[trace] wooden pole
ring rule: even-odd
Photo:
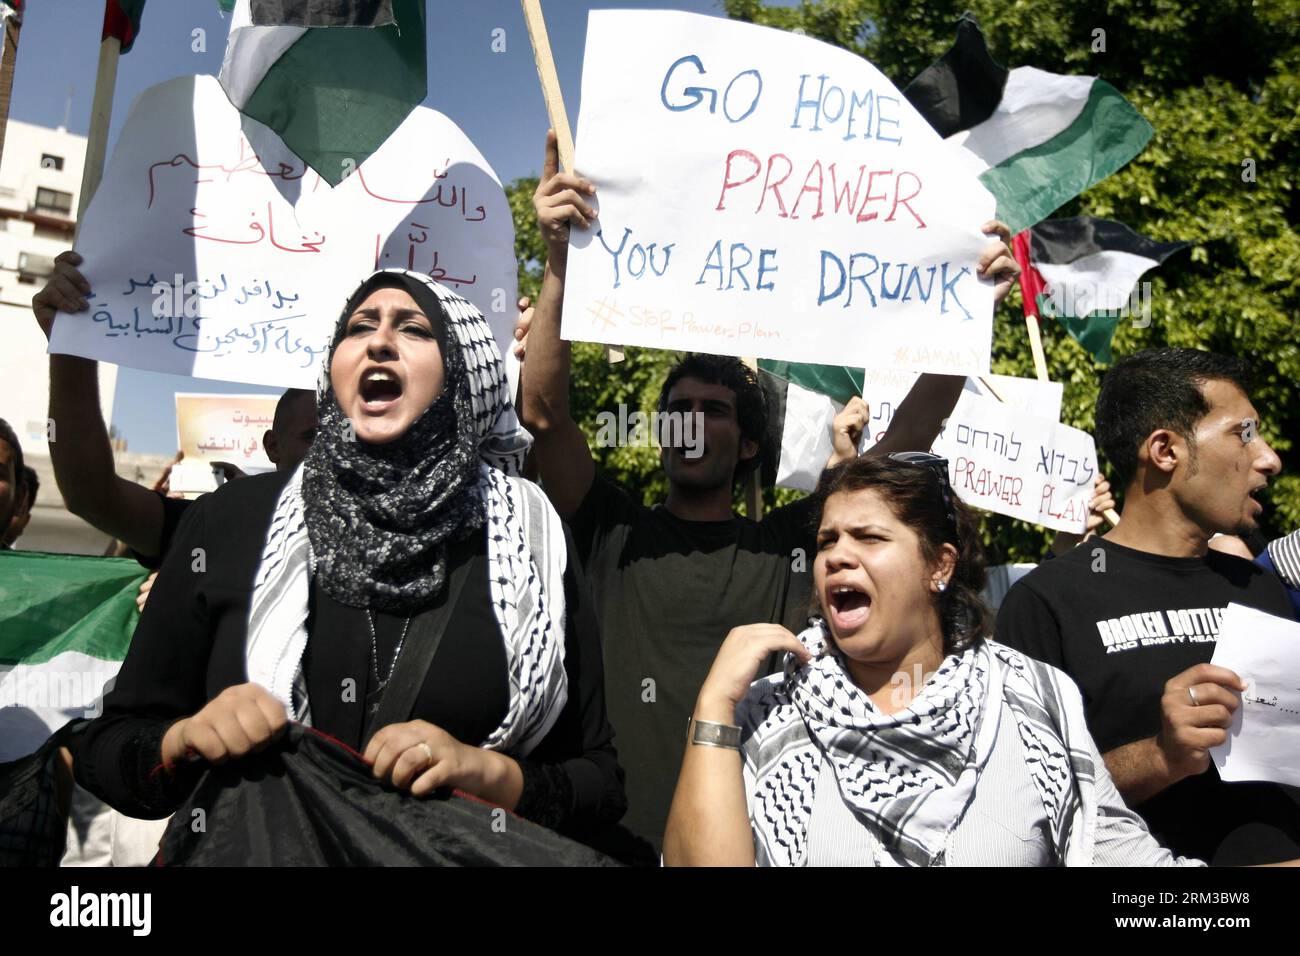
[[[752,471],[746,484],[744,499],[746,514],[752,521],[761,522],[764,510],[762,480],[761,476],[762,464],[761,459],[758,466]],[[756,359],[752,357],[742,358],[743,363],[758,374],[758,368]]]
[[[2,31],[3,54],[0,58],[0,157],[3,153],[4,137],[9,115],[13,81],[22,17],[20,12],[9,7],[3,17]]]
[[[1039,381],[1046,382],[1050,381],[1047,369],[1041,335],[1041,331],[1036,317],[1026,312],[1025,320],[1030,342],[1036,376]]]
[[[550,123],[556,134],[559,159],[561,167],[564,171],[572,172],[574,167],[574,144],[541,6],[540,0],[521,0],[522,9],[534,54],[536,66]],[[623,361],[625,354],[621,347],[606,345],[606,357],[611,364]]]
[[[1025,318],[1029,333],[1031,348],[1033,354],[1037,378],[1044,383],[1049,381],[1040,331],[1037,318],[1026,314]],[[1121,516],[1111,507],[1103,512],[1103,517],[1113,527],[1118,525]]]
[[[1034,294],[1034,290],[1029,287],[1028,276],[1031,265],[1029,259],[1029,246],[1026,232],[1016,235],[1013,250],[1021,270],[1019,282],[1024,303],[1024,317],[1029,338],[1037,380],[1044,382],[1050,381],[1046,363],[1038,317],[1035,309],[1031,310]],[[1113,527],[1119,523],[1120,517],[1114,509],[1107,509],[1102,515]],[[980,381],[993,393],[987,382]]]
[[[102,41],[100,51],[87,145],[77,211],[77,229],[79,233],[84,211],[88,205],[102,178],[105,161],[118,62],[120,55],[120,39],[110,36]]]

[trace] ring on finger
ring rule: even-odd
[[[1189,686],[1187,689],[1191,702],[1192,706],[1199,706],[1199,701],[1197,695],[1193,686]]]
[[[426,766],[431,765],[434,761],[434,756],[431,748],[428,743],[424,741],[420,741],[414,746],[423,750],[426,757]]]

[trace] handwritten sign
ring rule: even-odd
[[[1012,407],[1038,417],[1059,421],[1063,389],[1063,383],[991,374],[967,379],[964,386],[965,393],[999,399]],[[873,368],[866,368],[864,372],[863,398],[870,410],[870,419],[861,449],[866,450],[885,437],[899,407],[919,377],[919,373]]]
[[[1061,531],[1080,533],[1085,529],[1097,466],[1094,442],[1088,433],[964,391],[933,447],[934,452],[948,459],[951,484],[958,495],[969,505]]]
[[[1300,787],[1300,624],[1237,604],[1229,604],[1223,614],[1212,663],[1233,670],[1248,684],[1241,696],[1241,706],[1234,712],[1227,742],[1210,750],[1221,778],[1226,781],[1266,780]]]
[[[486,314],[505,355],[515,325],[516,267],[512,218],[501,184],[481,154],[455,124],[438,112],[418,107],[380,148],[333,189],[294,155],[272,131],[235,111],[213,76],[177,78],[146,90],[134,103],[102,183],[86,213],[77,244],[92,291],[90,312],[58,316],[50,349],[151,370],[239,382],[310,388],[347,294],[376,267],[400,266],[428,274],[463,294]]]
[[[266,455],[262,442],[265,432],[272,427],[278,396],[263,394],[217,394],[175,393],[178,448],[184,452],[185,460],[228,461],[248,473],[270,471],[275,467]]]
[[[728,20],[668,11],[594,11],[589,15],[575,163],[598,186],[599,228],[572,230],[562,333],[568,339],[810,362],[962,373],[988,371],[993,287],[974,274],[987,241],[979,227],[994,215],[994,199],[976,178],[946,160],[941,139],[877,68],[851,53],[800,35]]]

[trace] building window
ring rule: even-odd
[[[19,254],[18,278],[20,282],[32,284],[50,277],[54,270],[54,261],[51,257],[38,255],[24,252]]]
[[[40,165],[42,169],[50,169],[58,171],[62,171],[64,167],[64,161],[63,157],[50,154],[42,154]]]
[[[65,192],[44,188],[38,188],[36,197],[35,206],[38,211],[51,212],[69,215],[72,211],[72,194]]]

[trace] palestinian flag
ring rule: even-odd
[[[145,0],[107,0],[101,42],[115,36],[120,42],[120,52],[125,53],[130,50],[139,31]]]
[[[1015,234],[1043,220],[1063,204],[1120,169],[1144,148],[1154,129],[1111,85],[1095,77],[1053,74],[1032,67],[1004,68],[992,59],[976,22],[965,16],[959,21],[956,43],[947,53],[915,78],[902,92],[944,139],[960,162],[965,163],[997,199],[997,215]]]
[[[238,110],[278,132],[288,147],[332,186],[373,153],[428,94],[423,0],[357,0],[346,5],[327,0],[238,0],[233,10],[229,37],[219,81]]]
[[[833,450],[832,427],[834,418],[853,397],[863,395],[864,370],[855,368],[761,360],[758,364],[760,382],[767,397],[769,412],[768,440],[770,453],[762,472],[763,484],[812,491]]]
[[[1191,243],[1187,242],[1158,242],[1137,233],[1122,223],[1087,216],[1044,221],[1013,237],[1013,251],[1022,271],[1020,278],[1026,316],[1053,315],[1098,362],[1112,362],[1111,343],[1116,327],[1125,316],[1143,315],[1143,321],[1149,319],[1149,298],[1141,294],[1138,283],[1142,275]]]
[[[146,572],[133,560],[0,550],[0,763],[35,752],[51,733],[73,718],[94,716],[105,686],[118,672],[139,617],[135,601]]]

